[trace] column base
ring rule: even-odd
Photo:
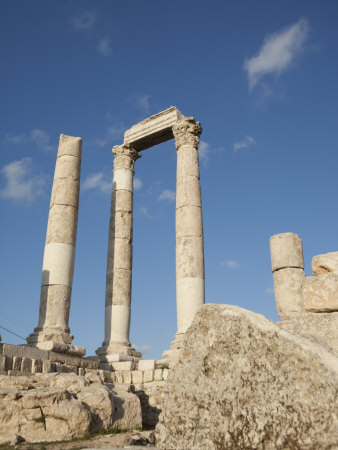
[[[163,359],[169,363],[169,368],[172,368],[178,361],[181,349],[183,345],[185,334],[183,333],[178,333],[175,335],[175,339],[171,342],[170,349],[165,351],[164,351],[162,355]]]
[[[96,353],[102,363],[109,363],[130,361],[135,362],[139,361],[142,357],[141,353],[136,351],[130,344],[114,343],[116,344],[109,344],[111,345],[99,347],[96,351]]]
[[[47,327],[41,328],[37,327],[27,338],[27,342],[28,346],[36,347],[42,350],[53,351],[59,353],[66,353],[71,355],[80,356],[84,356],[86,352],[86,348],[79,346],[71,345],[74,336],[70,334],[70,329],[61,329],[58,327]]]

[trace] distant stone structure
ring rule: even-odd
[[[169,351],[164,353],[165,360],[174,358],[181,346],[183,336],[193,319],[195,312],[204,302],[204,264],[203,233],[198,154],[199,138],[202,130],[200,124],[191,117],[184,117],[176,107],[171,107],[133,126],[125,132],[123,145],[113,147],[114,161],[114,173],[108,246],[106,286],[105,323],[105,337],[101,347],[96,352],[103,363],[114,363],[122,361],[136,361],[142,356],[132,348],[129,339],[131,304],[132,259],[133,199],[133,179],[135,162],[141,156],[140,152],[175,137],[177,152],[176,224],[176,278],[178,331]]]
[[[33,333],[28,336],[27,340],[28,344],[33,345],[41,349],[67,353],[81,356],[85,354],[85,347],[70,345],[73,339],[68,325],[71,299],[72,284],[74,267],[79,199],[82,138],[69,136],[61,134],[60,137],[53,184],[49,214],[43,262],[39,317],[39,322]]]
[[[338,312],[338,252],[333,252],[313,257],[312,262],[312,271],[315,276],[311,277],[306,277],[304,271],[304,262],[302,244],[301,238],[297,234],[291,233],[283,233],[274,235],[270,239],[270,247],[275,296],[276,303],[278,312],[282,320],[288,320],[307,312],[318,313]]]

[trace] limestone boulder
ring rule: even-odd
[[[126,389],[121,388],[117,390],[114,388],[114,394],[115,414],[114,419],[113,428],[117,429],[126,430],[130,430],[138,428],[142,428],[142,417],[141,404],[139,399],[136,394],[127,391]]]
[[[338,357],[338,312],[334,312],[330,313],[323,313],[319,314],[309,313],[304,313],[290,320],[285,320],[276,324],[281,328],[290,332],[299,334],[324,346]]]
[[[329,253],[323,254],[313,257],[312,262],[312,271],[314,275],[319,275],[326,274],[331,272],[338,273],[338,252],[331,252]]]
[[[177,365],[170,370],[164,394],[164,404],[157,429],[157,446],[162,449],[297,449],[329,449],[338,448],[338,358],[322,346],[302,336],[285,331],[263,316],[233,306],[208,304],[201,307],[186,335]]]
[[[327,273],[329,274],[305,278],[302,288],[304,299],[304,306],[306,311],[320,313],[338,311],[338,273]]]

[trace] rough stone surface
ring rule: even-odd
[[[289,267],[300,268],[304,269],[304,262],[302,244],[302,240],[297,234],[288,232],[289,233],[282,233],[271,236],[270,241],[270,247],[272,270],[273,271]]]
[[[273,272],[273,278],[275,298],[278,313],[282,320],[290,319],[304,312],[304,301],[302,288],[305,278],[304,270],[300,268],[286,268]]]
[[[302,290],[303,290],[305,310],[311,312],[329,312],[338,311],[338,274],[332,273],[327,273],[329,274],[312,277],[307,277],[304,282]]]
[[[315,256],[312,260],[312,271],[314,275],[318,275],[330,273],[331,272],[338,273],[338,252],[332,252],[324,254]]]
[[[338,448],[338,403],[337,399],[338,385],[338,359],[323,347],[301,336],[285,331],[263,316],[232,306],[207,304],[200,309],[186,335],[178,363],[170,372],[165,388],[164,405],[157,430],[157,447],[164,449],[330,449]]]
[[[322,314],[306,313],[302,314],[290,320],[286,320],[276,324],[283,329],[293,333],[297,333],[318,343],[326,347],[330,351],[334,352],[338,358],[338,312],[334,312],[330,313],[320,313]]]
[[[88,378],[70,374],[50,373],[52,374],[37,374],[29,376],[0,376],[0,443],[10,442],[15,434],[30,442],[64,440],[82,436],[87,433],[93,433],[102,429],[113,428],[132,429],[142,426],[142,416],[139,398],[134,394],[125,390],[113,391],[99,381],[92,384]]]

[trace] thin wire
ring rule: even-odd
[[[19,335],[15,333],[0,325],[0,329],[1,328],[14,335],[24,340],[25,342],[26,340],[26,339]]]

